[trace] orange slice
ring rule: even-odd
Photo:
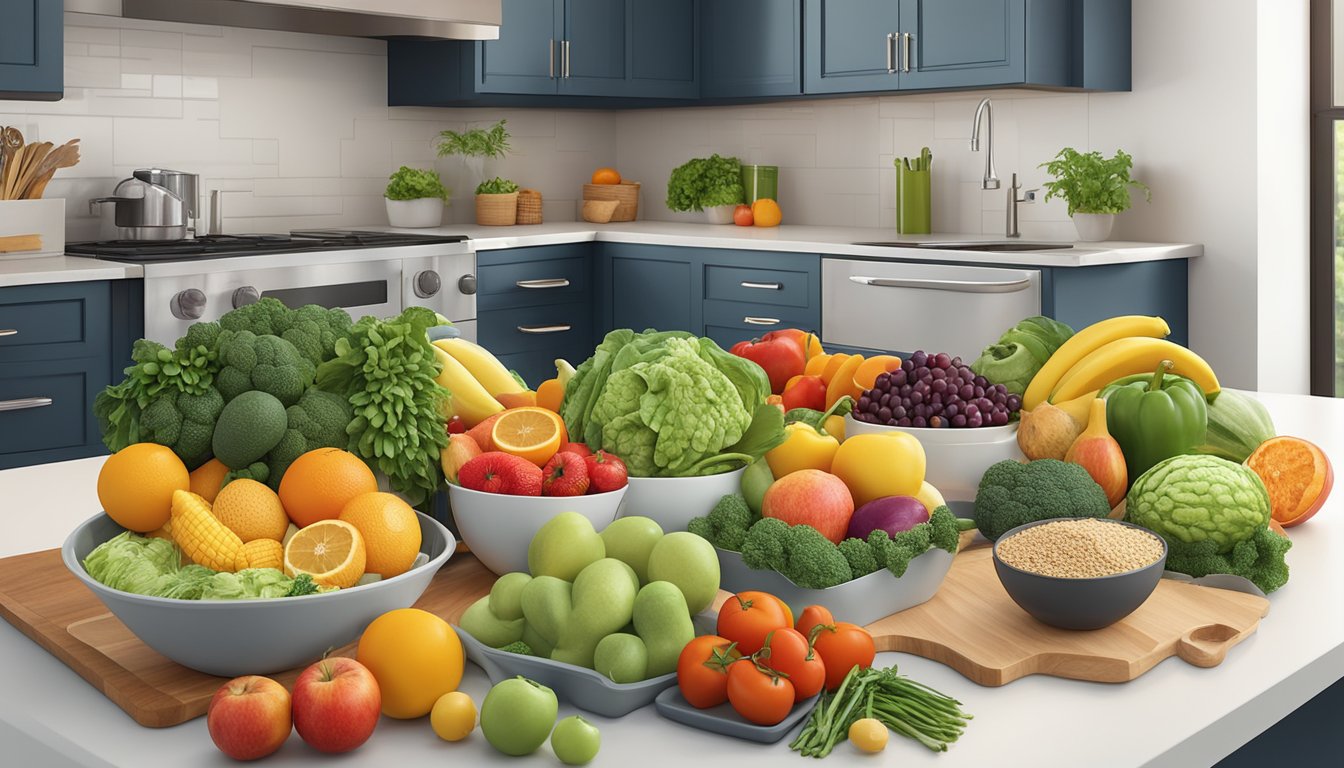
[[[365,572],[366,552],[364,540],[357,529],[348,522],[328,519],[319,521],[299,530],[284,547],[284,570],[287,575],[294,576],[300,573],[308,573],[318,585],[344,588],[352,587]]]
[[[491,437],[496,449],[522,458],[539,466],[544,465],[556,452],[561,444],[567,440],[563,421],[555,412],[539,407],[522,407],[508,410],[502,413],[492,428]]]
[[[1247,459],[1245,464],[1261,478],[1269,494],[1272,518],[1286,528],[1301,524],[1315,514],[1323,505],[1331,490],[1333,482],[1333,471],[1329,460],[1321,449],[1312,443],[1297,437],[1281,436],[1265,441]]]

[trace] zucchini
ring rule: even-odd
[[[1241,463],[1262,443],[1276,435],[1275,429],[1269,413],[1259,401],[1232,390],[1224,390],[1207,406],[1208,424],[1204,443],[1194,449],[1194,453],[1206,454]]]

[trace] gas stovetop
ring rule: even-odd
[[[467,240],[463,235],[424,235],[388,232],[347,230],[304,230],[288,234],[208,235],[191,239],[171,241],[110,241],[71,243],[66,245],[66,254],[95,257],[108,260],[134,262],[185,261],[252,255],[343,250],[399,246],[455,243]]]

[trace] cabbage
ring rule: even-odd
[[[145,537],[128,531],[114,537],[95,548],[83,561],[84,568],[92,578],[110,588],[142,595],[156,595],[170,582],[180,567],[180,552],[174,543],[166,539]]]
[[[1179,455],[1158,463],[1138,478],[1127,495],[1126,520],[1149,529],[1175,544],[1195,544],[1212,541],[1215,554],[1227,554],[1239,543],[1252,537],[1258,529],[1266,527],[1270,518],[1270,500],[1264,484],[1253,471],[1242,465],[1209,455]]]
[[[1066,324],[1041,316],[1033,316],[1023,320],[1003,334],[998,341],[985,348],[979,357],[970,366],[974,372],[995,384],[1002,384],[1012,393],[1022,395],[1031,380],[1055,351],[1074,334],[1073,330]]]

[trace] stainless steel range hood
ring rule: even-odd
[[[361,37],[408,37],[473,40],[497,39],[501,17],[500,0],[70,0],[66,1],[66,10],[141,19]]]

